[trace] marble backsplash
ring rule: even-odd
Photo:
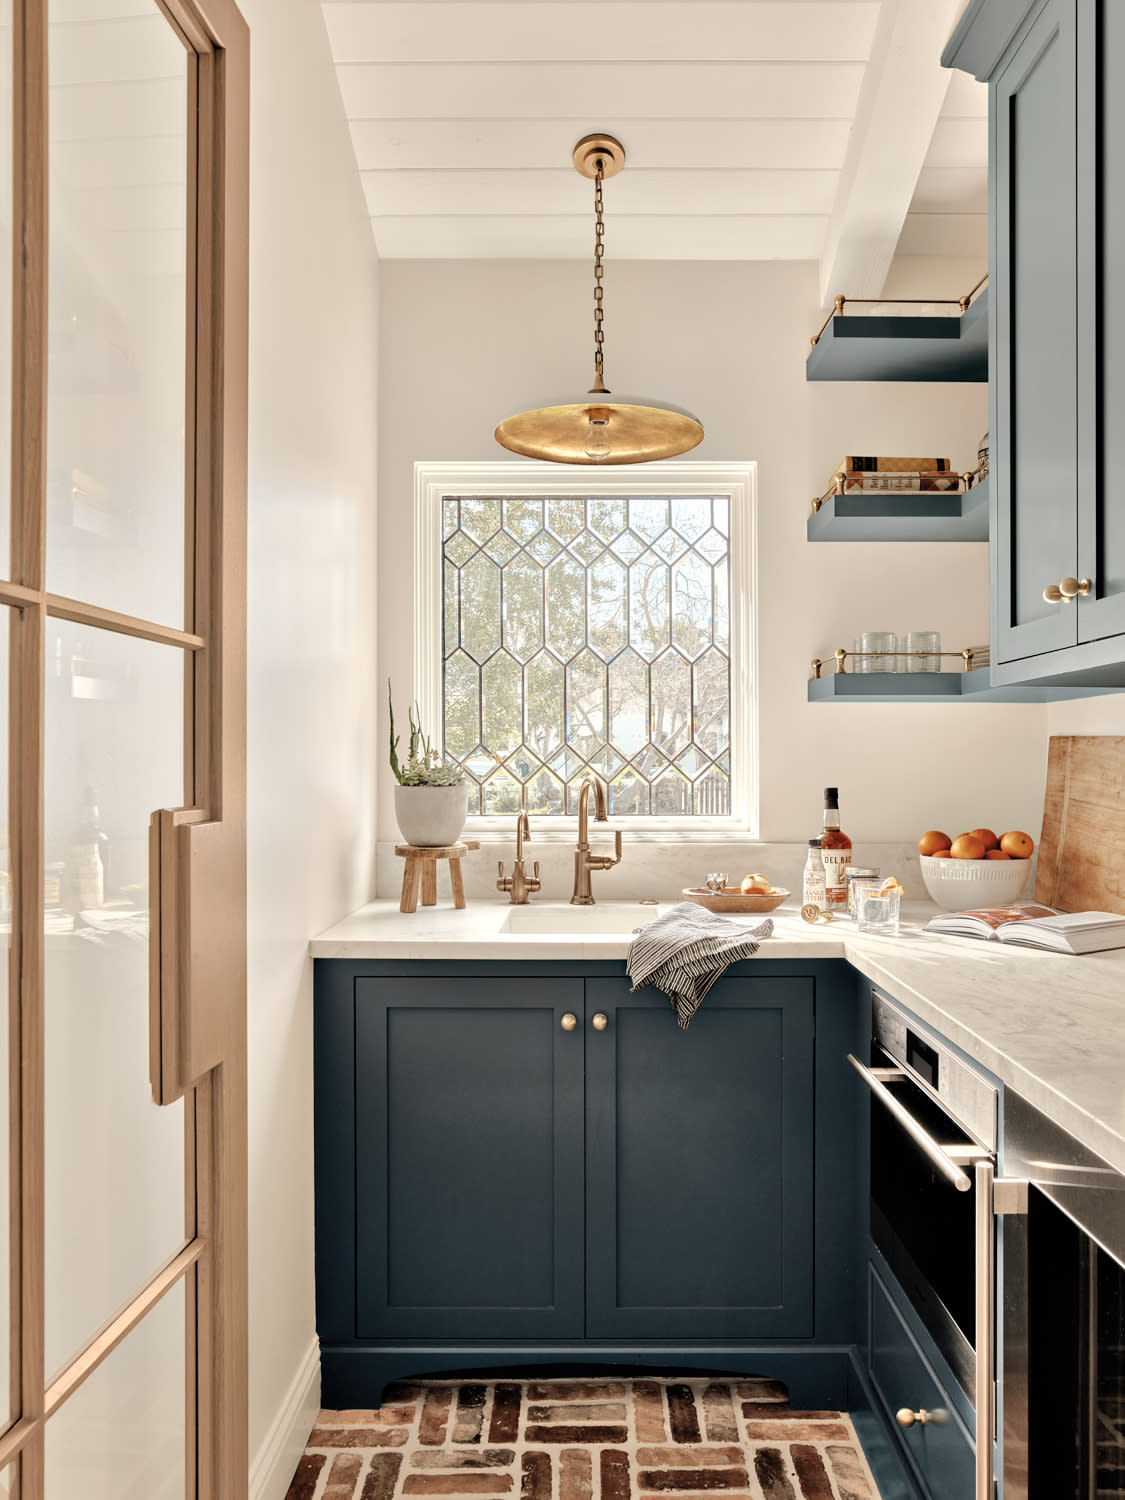
[[[725,871],[733,884],[750,872],[759,872],[799,896],[808,843],[766,843],[733,838],[703,843],[666,843],[632,840],[624,834],[622,863],[610,870],[592,873],[591,879],[595,900],[645,899],[676,900],[684,887],[702,885],[708,871]],[[926,899],[915,843],[859,843],[854,849],[855,862],[878,868],[883,875],[896,874],[905,888],[906,899]],[[542,891],[536,900],[568,901],[573,883],[574,845],[557,840],[535,842],[525,842],[525,866],[530,874],[532,861],[539,860]],[[461,861],[467,897],[508,899],[496,890],[497,862],[502,860],[510,874],[515,854],[514,837],[485,842]],[[377,895],[381,898],[397,897],[401,889],[403,862],[394,852],[393,842],[377,845]],[[604,828],[591,829],[591,846],[597,852],[612,852],[612,824],[608,840]],[[447,875],[438,873],[439,903],[449,901]]]

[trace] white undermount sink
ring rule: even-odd
[[[530,935],[551,935],[598,936],[612,934],[630,935],[634,929],[651,921],[660,913],[662,907],[631,902],[606,903],[589,906],[559,906],[539,905],[513,906],[498,929],[503,933]]]

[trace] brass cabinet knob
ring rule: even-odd
[[[1079,580],[1072,577],[1065,577],[1057,585],[1053,584],[1044,589],[1043,598],[1047,603],[1071,602],[1078,596],[1086,597],[1090,594],[1092,586],[1090,579]]]
[[[600,1012],[595,1014],[592,1020],[593,1028],[599,1031],[604,1031],[608,1025],[608,1020],[605,1014]]]
[[[562,1016],[560,1024],[562,1029],[569,1032],[574,1030],[577,1025],[577,1017],[572,1013],[567,1013]]]
[[[942,1409],[930,1411],[921,1408],[916,1411],[905,1407],[896,1412],[896,1420],[901,1427],[908,1428],[916,1424],[924,1426],[928,1424],[935,1425],[944,1425],[948,1418],[948,1414]]]

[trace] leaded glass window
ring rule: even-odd
[[[444,746],[447,757],[463,764],[470,781],[470,813],[493,815],[516,811],[527,786],[529,811],[539,816],[574,814],[581,780],[592,771],[609,783],[611,808],[619,816],[724,816],[730,814],[730,579],[729,500],[725,497],[529,497],[444,497],[442,501],[443,634],[442,667]]]

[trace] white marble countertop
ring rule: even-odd
[[[924,933],[921,926],[938,910],[927,902],[907,903],[898,937],[860,933],[846,917],[815,928],[802,922],[793,901],[773,913],[774,933],[760,948],[760,959],[843,958],[1004,1081],[1030,1103],[1125,1174],[1125,949],[1078,957]],[[402,915],[395,900],[369,903],[311,941],[310,952],[314,958],[468,960],[625,960],[632,929],[663,909],[633,901],[601,902],[589,909],[544,901],[514,908],[504,901],[477,901],[460,912],[443,905]],[[578,932],[515,932],[504,930],[508,921],[548,926],[575,925]]]

